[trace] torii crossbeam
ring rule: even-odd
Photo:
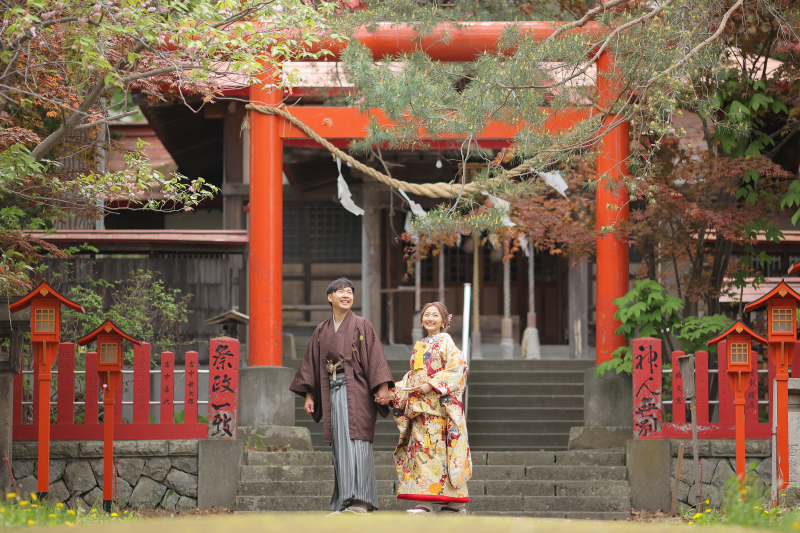
[[[248,333],[250,366],[282,366],[282,241],[283,227],[282,155],[284,142],[309,138],[280,116],[250,113],[250,194],[249,305],[250,325]],[[444,61],[471,61],[487,50],[496,50],[498,39],[509,25],[516,24],[521,31],[537,39],[545,39],[556,31],[559,23],[541,22],[528,23],[480,22],[460,24],[458,29],[448,28],[449,40],[446,44],[438,39],[444,28],[439,29],[430,37],[422,37],[409,26],[384,25],[375,32],[360,31],[355,38],[370,49],[375,58],[423,49],[434,59]],[[628,245],[610,234],[597,237],[597,280],[596,284],[597,364],[609,360],[613,351],[625,343],[624,338],[613,334],[620,323],[613,318],[616,308],[611,301],[629,292],[629,262]],[[624,188],[619,187],[613,192],[604,187],[605,180],[616,181],[627,173],[629,130],[627,121],[610,128],[619,119],[612,114],[605,119],[609,127],[598,144],[596,210],[597,227],[610,226],[629,217]],[[368,116],[353,108],[317,107],[293,107],[290,112],[326,138],[342,141],[363,138]],[[606,108],[618,98],[619,80],[614,77],[614,61],[612,55],[604,51],[597,60],[597,86],[600,108]],[[590,115],[589,110],[562,111],[547,128],[554,133],[569,128]],[[250,86],[250,102],[277,106],[283,98],[279,89]],[[491,124],[478,136],[479,140],[511,140],[516,132],[510,125]],[[327,60],[339,61],[342,44],[322,42],[319,47],[334,51],[335,57]],[[570,30],[596,33],[600,28],[595,24],[588,24],[582,28]],[[618,205],[620,210],[608,209],[609,204]],[[334,117],[323,124],[322,119]]]

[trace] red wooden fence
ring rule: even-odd
[[[237,340],[228,338],[212,340],[211,360],[219,361],[221,352],[226,363],[218,369],[203,370],[199,368],[197,352],[186,352],[184,368],[180,369],[175,366],[173,352],[162,352],[160,370],[150,370],[151,352],[148,342],[134,347],[132,423],[122,423],[122,386],[118,390],[115,409],[115,438],[121,440],[195,438],[236,438],[238,398],[239,349]],[[95,352],[86,353],[85,388],[86,392],[84,402],[75,402],[75,369],[76,351],[74,343],[61,343],[59,347],[56,398],[55,403],[57,410],[56,423],[51,425],[51,440],[103,440],[103,425],[98,422],[98,399],[99,395],[98,358]],[[32,410],[34,418],[31,423],[23,423],[23,379],[36,374],[26,373],[14,376],[13,395],[13,439],[19,441],[38,440],[38,429],[36,415],[38,411],[38,395],[33,394]],[[215,391],[211,380],[207,399],[200,400],[198,382],[200,373],[210,373],[210,378],[224,384],[225,426],[229,431],[220,431],[220,424],[198,423],[198,404],[209,404],[209,420],[221,413],[211,405],[219,405],[219,390]],[[185,401],[179,402],[174,400],[175,374],[184,374]],[[150,400],[150,373],[160,373],[158,402]],[[159,404],[160,422],[150,423],[150,405]],[[84,405],[84,423],[75,423],[75,405]],[[183,406],[184,416],[183,423],[174,423],[175,404]]]
[[[662,370],[662,344],[659,339],[641,338],[633,341],[633,395],[634,439],[692,438],[691,418],[687,420],[686,407],[683,398],[683,377],[679,370],[678,359],[685,352],[676,351],[671,354],[671,369]],[[727,376],[727,357],[719,357],[717,370],[718,400],[709,399],[710,376],[716,372],[709,370],[709,357],[707,351],[699,351],[695,354],[695,380],[698,439],[735,439],[735,428],[734,395]],[[772,391],[775,369],[768,359],[768,422],[758,422],[759,407],[757,354],[753,351],[753,367],[748,384],[745,409],[745,436],[750,439],[771,439],[772,401]],[[792,377],[800,377],[800,342],[793,353]],[[672,374],[672,401],[665,401],[663,387],[665,374]],[[672,422],[664,422],[664,406],[672,404]],[[710,422],[711,405],[718,405],[718,422]],[[726,341],[718,343],[718,353],[726,353]]]

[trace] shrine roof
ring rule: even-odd
[[[42,281],[42,283],[21,299],[8,305],[9,310],[13,313],[17,312],[31,305],[31,300],[36,297],[54,298],[60,301],[60,303],[71,309],[81,313],[85,313],[83,306],[68,299],[61,295],[50,286],[46,281]]]
[[[106,319],[102,325],[92,332],[80,339],[76,341],[78,345],[85,346],[95,341],[98,335],[106,333],[111,333],[112,331],[120,335],[124,338],[137,345],[141,345],[141,341],[135,339],[124,332],[109,319]]]
[[[205,325],[228,324],[249,324],[249,316],[238,311],[238,310],[233,309],[224,313],[208,319],[205,321]]]
[[[786,298],[786,295],[794,298],[795,302],[800,302],[800,295],[793,289],[782,279],[780,283],[762,297],[747,305],[744,309],[745,312],[749,312],[758,309],[766,304],[767,300],[777,296]],[[786,291],[785,295],[781,295],[778,293],[782,290]]]
[[[740,333],[744,331],[756,340],[766,345],[769,344],[767,340],[755,332],[739,320],[727,330],[715,338],[708,341],[707,345],[711,346],[715,345],[724,339],[733,332]]]

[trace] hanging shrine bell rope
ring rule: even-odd
[[[365,165],[356,159],[336,147],[304,123],[285,110],[283,105],[275,107],[250,103],[246,105],[246,109],[256,111],[264,114],[281,116],[328,150],[335,156],[341,158],[362,172],[384,184],[413,194],[435,198],[454,198],[463,193],[477,194],[486,189],[485,185],[449,183],[442,182],[421,184],[411,183],[395,179]],[[506,172],[509,177],[522,175],[529,170],[531,165],[528,161]],[[246,117],[242,129],[249,129],[249,117]]]

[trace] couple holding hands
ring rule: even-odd
[[[323,421],[325,442],[331,444],[334,458],[335,482],[330,508],[332,512],[366,513],[379,509],[372,444],[377,414],[387,417],[391,409],[401,436],[393,456],[398,478],[397,498],[416,502],[409,514],[433,514],[433,504],[441,504],[440,513],[465,514],[468,500],[467,483],[473,472],[462,401],[467,375],[465,358],[446,331],[451,319],[444,304],[435,302],[424,305],[420,317],[428,336],[415,343],[409,370],[399,383],[394,382],[379,339],[371,322],[350,312],[354,299],[354,286],[347,278],[341,278],[328,285],[327,294],[334,316],[316,328],[305,356],[290,389],[305,398],[305,410],[316,422]]]

